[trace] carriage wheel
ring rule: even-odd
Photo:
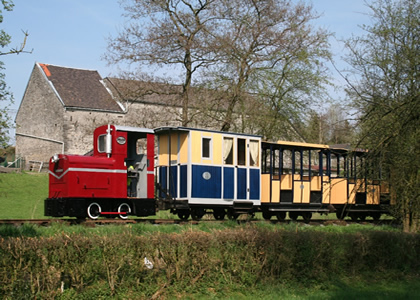
[[[201,219],[205,214],[205,209],[201,208],[194,208],[196,209],[192,209],[191,212],[192,219],[197,221]]]
[[[337,219],[342,220],[343,220],[345,216],[344,215],[344,211],[338,210],[337,209],[336,214]]]
[[[100,216],[101,212],[101,208],[99,204],[95,202],[93,202],[88,206],[87,211],[88,217],[93,220],[95,220]]]
[[[188,219],[190,215],[190,211],[188,209],[184,209],[182,210],[178,210],[177,213],[178,217],[182,220],[186,220]]]
[[[229,209],[227,215],[228,213],[228,218],[231,220],[236,220],[239,216],[239,214],[234,212],[232,209]]]
[[[350,217],[352,221],[356,222],[358,218],[358,214],[356,213],[349,213],[349,217]]]
[[[118,209],[119,217],[124,220],[128,218],[128,214],[132,213],[131,212],[131,208],[130,205],[126,203],[123,203],[119,205]],[[126,214],[121,214],[121,213],[125,213]]]
[[[381,213],[379,212],[375,212],[371,214],[372,217],[374,221],[378,221],[380,219],[381,215]]]
[[[299,215],[299,213],[292,211],[290,212],[289,213],[289,218],[294,221],[296,221]]]
[[[270,220],[272,216],[272,214],[268,211],[264,211],[263,210],[262,215],[265,220]]]
[[[305,222],[307,223],[311,220],[312,216],[312,213],[310,212],[305,212],[301,214],[303,215],[302,216]]]
[[[286,216],[286,212],[278,212],[276,215],[276,217],[278,221],[282,221],[285,220]]]
[[[222,208],[217,208],[219,209],[214,209],[213,211],[213,215],[216,220],[223,220],[225,217],[226,213],[224,209]]]

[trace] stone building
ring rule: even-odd
[[[33,69],[16,117],[16,156],[25,158],[26,162],[32,161],[47,162],[51,156],[58,153],[85,154],[92,149],[92,133],[95,128],[104,124],[111,124],[151,128],[170,125],[175,126],[181,125],[179,116],[181,112],[180,98],[179,97],[181,86],[113,78],[102,78],[97,71],[72,68],[36,63]],[[199,107],[202,113],[205,101],[202,97],[210,97],[208,93],[194,92],[191,102],[191,113],[196,117],[190,126],[206,128],[217,128],[217,122],[216,118],[199,118],[198,110],[192,107]],[[211,95],[212,99],[217,98]]]

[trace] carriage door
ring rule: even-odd
[[[260,196],[260,192],[259,185],[260,181],[259,158],[259,140],[247,139],[238,137],[237,141],[236,178],[236,199],[241,200],[258,200]]]

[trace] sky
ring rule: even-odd
[[[23,41],[24,35],[22,31],[29,32],[25,50],[32,53],[22,53],[18,55],[10,55],[2,56],[1,60],[5,63],[6,82],[14,96],[14,104],[11,105],[9,113],[13,120],[18,109],[35,63],[41,63],[81,69],[97,70],[102,77],[117,75],[119,71],[118,66],[113,65],[109,66],[102,58],[106,50],[108,37],[115,36],[122,27],[125,21],[118,0],[13,0],[14,6],[13,11],[9,12],[3,11],[3,22],[0,27],[12,36],[12,41],[3,51],[9,48],[18,48]],[[330,40],[335,61],[339,68],[345,68],[340,56],[344,49],[343,45],[339,40],[349,38],[352,34],[357,35],[364,34],[359,25],[369,23],[368,10],[365,4],[365,0],[304,0],[308,3],[312,3],[315,10],[322,15],[315,23],[334,33],[335,37]],[[344,85],[339,74],[332,70],[332,76],[338,85]],[[9,133],[14,140],[14,130]],[[3,107],[5,103],[0,102]]]

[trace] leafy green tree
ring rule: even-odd
[[[350,51],[348,61],[354,73],[347,77],[349,94],[360,115],[360,124],[361,128],[360,145],[369,149],[372,158],[381,164],[383,174],[388,174],[390,182],[392,199],[396,205],[396,214],[403,219],[404,231],[419,231],[420,225],[420,69],[420,2],[416,0],[377,0],[367,5],[371,10],[372,25],[363,25],[366,35],[359,37],[354,37],[347,41],[347,46]]]
[[[5,148],[9,142],[8,131],[11,125],[10,121],[10,117],[7,112],[9,105],[13,103],[13,98],[7,86],[5,79],[5,74],[1,71],[5,69],[4,64],[1,60],[0,62],[0,101],[3,103],[0,107],[0,148]],[[20,47],[11,49],[4,51],[0,51],[0,56],[4,55],[13,54],[18,54],[25,51],[24,50],[26,44],[26,40],[28,33],[24,31],[24,40]],[[11,36],[6,33],[2,28],[0,31],[0,46],[3,50],[6,46],[10,44],[11,40]],[[14,5],[13,5],[12,1],[2,0],[2,6],[5,11],[11,11]],[[3,12],[4,11],[0,10],[0,23],[4,22],[3,21]]]

